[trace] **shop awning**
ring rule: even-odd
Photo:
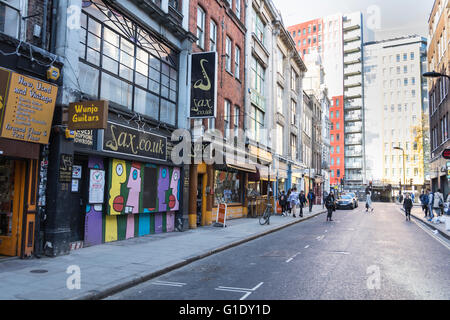
[[[256,173],[256,167],[254,164],[238,163],[234,163],[232,164],[227,164],[228,167],[242,171],[252,173]]]

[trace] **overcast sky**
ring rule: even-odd
[[[364,14],[364,18],[367,23],[372,26],[375,33],[375,40],[380,40],[395,37],[413,34],[417,34],[426,37],[428,36],[427,32],[428,20],[434,1],[435,0],[307,0],[272,0],[281,13],[286,27],[291,25],[336,13],[348,13],[356,11],[360,11]]]

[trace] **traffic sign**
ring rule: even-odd
[[[444,149],[443,153],[442,151],[442,156],[443,158],[448,160],[449,158],[450,160],[450,148],[446,148],[448,149]]]

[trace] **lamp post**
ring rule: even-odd
[[[403,159],[403,183],[404,187],[406,185],[405,170],[405,153],[403,148],[399,147],[393,147],[393,149],[400,150],[402,151]]]
[[[433,78],[446,77],[450,79],[450,76],[445,74],[440,73],[433,71],[431,72],[427,72],[422,75],[424,77],[429,78]]]

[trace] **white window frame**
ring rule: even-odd
[[[204,10],[199,6],[197,8],[197,38],[198,38],[197,42],[197,46],[203,49],[205,48],[205,24],[206,14]]]

